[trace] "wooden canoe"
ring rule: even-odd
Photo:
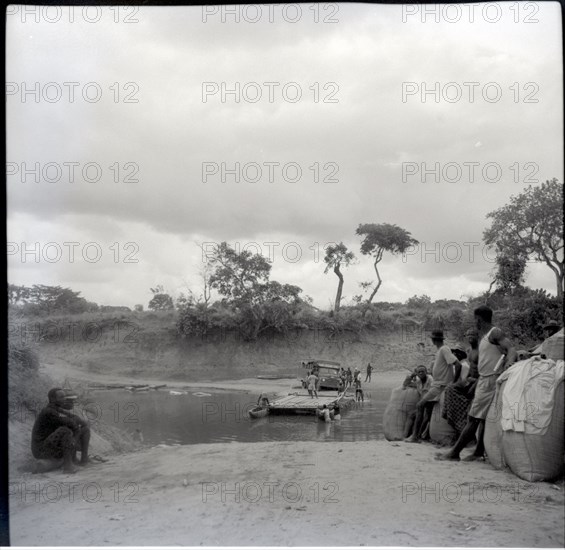
[[[269,413],[269,408],[265,407],[257,406],[250,410],[249,411],[249,416],[252,418],[259,418],[266,417]]]

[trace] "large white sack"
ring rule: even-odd
[[[416,410],[416,405],[420,398],[418,391],[414,388],[405,388],[401,387],[393,390],[386,408],[383,415],[383,427],[385,438],[390,441],[402,440],[405,436],[405,431],[407,424],[415,414]]]

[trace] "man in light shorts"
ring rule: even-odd
[[[318,377],[314,374],[314,370],[307,378],[306,383],[307,381],[307,386],[308,392],[311,398],[314,398],[314,394],[317,399],[318,397],[317,391],[318,381]]]
[[[516,350],[500,329],[492,325],[492,310],[487,306],[480,306],[474,310],[475,323],[479,334],[478,367],[479,375],[472,404],[469,410],[467,423],[455,445],[447,454],[436,456],[440,460],[460,460],[460,452],[475,436],[478,428],[484,424],[488,411],[496,390],[496,381],[499,375],[509,366],[515,362],[517,358]],[[474,452],[463,460],[467,461],[482,459],[484,452],[483,434],[484,430],[480,430],[477,436],[477,445]],[[505,356],[501,364],[501,359],[504,354]]]

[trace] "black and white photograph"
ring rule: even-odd
[[[3,396],[7,418],[3,440],[0,545],[26,547],[336,547],[561,548],[565,547],[564,185],[563,4],[551,1],[211,4],[76,1],[7,4],[5,18],[7,358]]]

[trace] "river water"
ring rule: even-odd
[[[87,405],[81,405],[76,412],[90,419],[101,418],[106,423],[126,430],[136,437],[142,434],[144,443],[151,445],[179,445],[235,441],[244,442],[267,441],[361,441],[383,439],[382,416],[390,395],[390,389],[384,388],[365,392],[365,401],[342,412],[342,421],[327,423],[321,422],[314,416],[291,415],[287,416],[273,415],[259,419],[250,419],[247,413],[256,404],[257,396],[253,393],[210,390],[173,390],[156,390],[143,393],[132,393],[126,390],[92,391]]]

